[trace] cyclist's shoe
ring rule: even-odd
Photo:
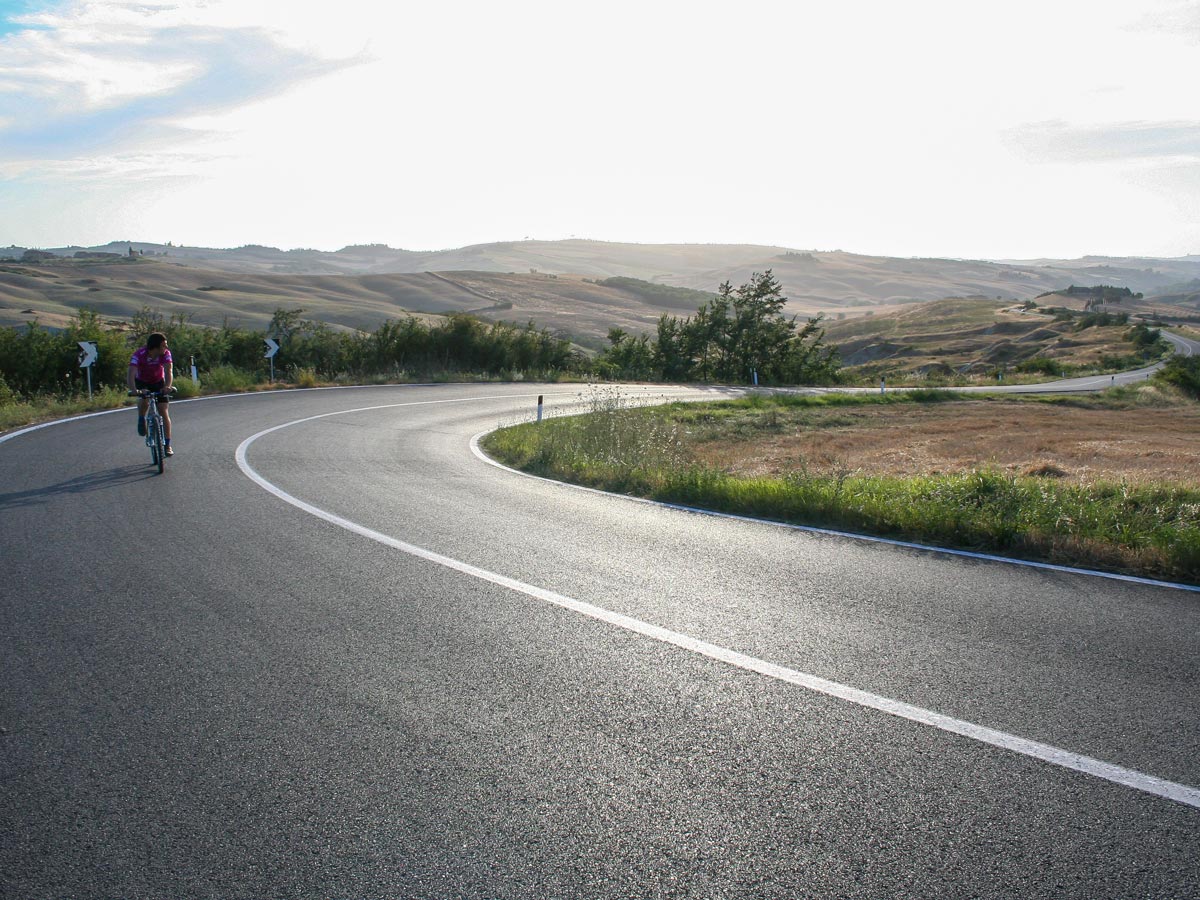
[[[137,432],[139,436],[146,436],[147,433],[145,419],[144,417],[139,417],[137,425]]]
[[[165,455],[169,457],[174,455],[173,449],[170,445],[166,445],[164,449]]]

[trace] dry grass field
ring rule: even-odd
[[[1164,484],[1200,488],[1200,407],[1159,396],[1159,405],[1138,405],[1123,409],[1104,408],[1081,401],[1050,403],[1026,400],[985,399],[929,404],[806,409],[780,415],[772,430],[701,443],[694,447],[702,462],[742,475],[777,475],[795,471],[823,474],[914,476],[959,473],[991,468],[1013,475],[1030,475],[1077,483],[1120,482],[1143,485]]]

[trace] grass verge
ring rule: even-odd
[[[1133,486],[1121,483],[1065,484],[1043,478],[1014,475],[990,469],[915,477],[793,471],[779,476],[745,477],[696,463],[692,445],[698,431],[708,431],[723,419],[734,429],[769,431],[785,407],[943,402],[958,399],[950,392],[868,397],[859,395],[771,398],[758,395],[727,403],[677,404],[651,409],[625,408],[613,395],[593,397],[590,414],[504,428],[486,437],[483,448],[504,463],[535,474],[607,490],[730,513],[1045,562],[1200,584],[1200,492],[1186,486]]]
[[[39,396],[32,399],[11,398],[6,402],[0,403],[0,432],[44,421],[121,407],[130,401],[124,389],[104,388],[94,392],[93,397],[89,398],[85,395],[53,396]]]

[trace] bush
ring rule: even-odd
[[[0,374],[0,405],[9,405],[18,401],[19,399],[15,391],[10,388],[2,374]]]
[[[201,384],[206,392],[223,393],[242,392],[252,390],[257,382],[254,376],[245,370],[230,366],[218,366],[202,375]]]
[[[1194,399],[1200,400],[1200,357],[1185,357],[1175,356],[1154,376],[1158,381],[1173,385]]]
[[[1060,362],[1044,357],[1036,357],[1017,364],[1015,368],[1018,373],[1037,374],[1059,377],[1066,374],[1066,369]]]
[[[292,380],[298,387],[305,388],[312,388],[318,386],[319,382],[316,370],[311,367],[298,367],[292,370]]]
[[[190,375],[183,377],[179,377],[174,378],[173,386],[176,390],[176,397],[179,399],[189,399],[200,395],[200,389],[198,385],[191,380]]]

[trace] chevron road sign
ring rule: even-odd
[[[98,357],[98,350],[97,346],[94,342],[80,341],[78,343],[82,351],[79,355],[79,364],[80,368],[89,368],[94,364]]]

